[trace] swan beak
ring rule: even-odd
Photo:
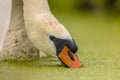
[[[61,62],[67,66],[69,68],[79,68],[81,65],[81,63],[79,59],[75,53],[76,53],[78,49],[76,44],[75,44],[74,40],[63,39],[57,38],[53,36],[50,36],[50,40],[52,40],[56,48],[56,53],[57,57],[61,60]]]
[[[62,62],[63,63],[69,68],[80,68],[82,64],[79,59],[77,55],[71,52],[67,46],[66,46],[62,49],[61,53],[59,53],[58,57]]]

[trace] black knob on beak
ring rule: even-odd
[[[71,51],[72,52],[74,53],[77,52],[78,48],[74,40],[72,39],[73,40],[68,40],[66,41],[66,45]]]
[[[66,45],[70,50],[70,51],[74,53],[77,52],[78,48],[74,40],[73,39],[71,40],[67,39],[63,39],[57,38],[51,35],[50,36],[50,40],[52,40],[56,48],[56,53],[58,57],[59,54]]]

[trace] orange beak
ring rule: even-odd
[[[67,67],[72,68],[80,68],[82,64],[79,59],[78,56],[70,51],[66,45],[61,52],[58,56],[58,57]]]

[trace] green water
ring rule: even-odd
[[[120,31],[120,17],[118,16],[112,17],[104,15],[88,15],[68,13],[57,13],[55,14],[59,21],[65,25],[78,44],[79,50],[77,53],[81,61],[83,62],[83,64],[85,65],[78,69],[69,69],[62,66],[61,65],[60,61],[57,60],[53,58],[49,58],[41,59],[37,61],[8,61],[0,62],[0,80],[118,80],[120,77]]]

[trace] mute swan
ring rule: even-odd
[[[56,56],[56,51],[57,53],[58,55],[59,53],[66,44],[67,46],[74,54],[77,50],[77,46],[71,36],[66,28],[60,23],[58,21],[51,12],[48,5],[48,1],[46,0],[23,0],[24,6],[24,15],[25,25],[27,32],[28,36],[33,44],[34,44],[36,48],[37,48],[41,51],[48,55],[55,56]]]
[[[59,22],[51,12],[49,8],[48,1],[46,0],[12,0],[12,13],[9,30],[8,30],[4,45],[2,50],[0,54],[0,60],[11,59],[25,59],[29,60],[31,57],[31,59],[35,59],[38,58],[38,50],[48,55],[57,57],[64,63],[69,67],[80,67],[80,62],[76,55],[73,53],[76,53],[78,48],[75,42],[66,28],[60,23]]]

